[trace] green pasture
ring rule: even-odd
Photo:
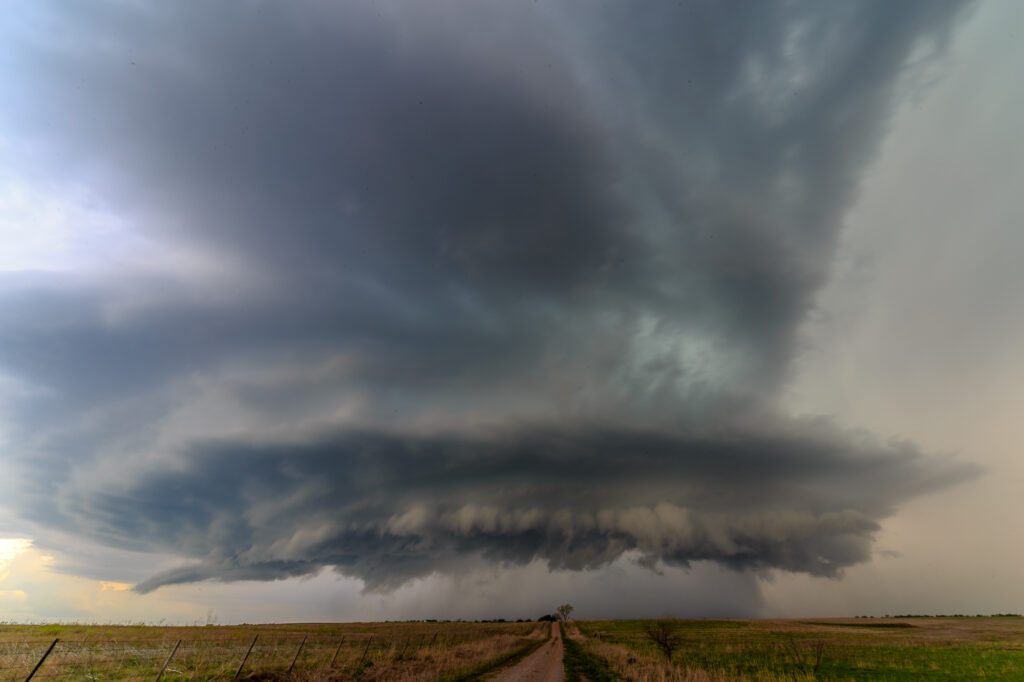
[[[979,679],[1024,681],[1024,618],[965,618],[946,618],[771,620],[679,620],[670,622],[679,641],[670,661],[679,670],[702,670],[730,679],[768,680],[797,679],[873,681],[931,680],[940,682]],[[646,633],[653,621],[633,620],[629,621],[590,621],[577,623],[587,641],[620,644],[646,656],[662,656]]]

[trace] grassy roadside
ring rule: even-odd
[[[623,679],[610,670],[604,661],[595,655],[588,652],[578,643],[568,637],[563,637],[565,678],[566,682],[579,682],[584,678],[592,682],[613,682]]]

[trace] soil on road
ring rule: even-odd
[[[552,623],[552,638],[536,651],[528,656],[515,666],[506,670],[492,678],[493,682],[564,682],[563,659],[563,648],[559,624]]]

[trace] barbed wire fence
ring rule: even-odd
[[[240,680],[253,671],[284,673],[306,669],[355,669],[383,658],[398,660],[418,654],[425,648],[437,649],[454,647],[477,638],[465,633],[446,633],[442,632],[411,634],[356,633],[316,634],[288,632],[258,631],[228,637],[177,639],[60,639],[25,638],[15,641],[0,641],[0,681],[135,679],[169,680],[196,677]]]

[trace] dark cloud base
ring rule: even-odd
[[[143,593],[167,584],[205,580],[268,580],[313,573],[326,566],[363,580],[369,590],[386,590],[435,572],[460,572],[463,561],[478,560],[519,566],[541,558],[553,569],[577,570],[600,567],[629,552],[638,552],[649,566],[711,560],[741,571],[778,569],[835,577],[847,566],[866,560],[880,520],[908,498],[967,479],[975,470],[949,463],[939,466],[906,444],[876,442],[867,435],[842,432],[821,421],[796,421],[783,432],[724,431],[699,437],[600,427],[571,429],[524,427],[474,436],[422,436],[375,432],[343,433],[308,444],[249,445],[242,443],[213,443],[195,447],[173,470],[155,470],[126,489],[72,493],[64,497],[65,518],[49,521],[73,526],[84,518],[94,524],[80,529],[109,542],[155,552],[185,553],[199,562],[152,577],[136,586]]]

